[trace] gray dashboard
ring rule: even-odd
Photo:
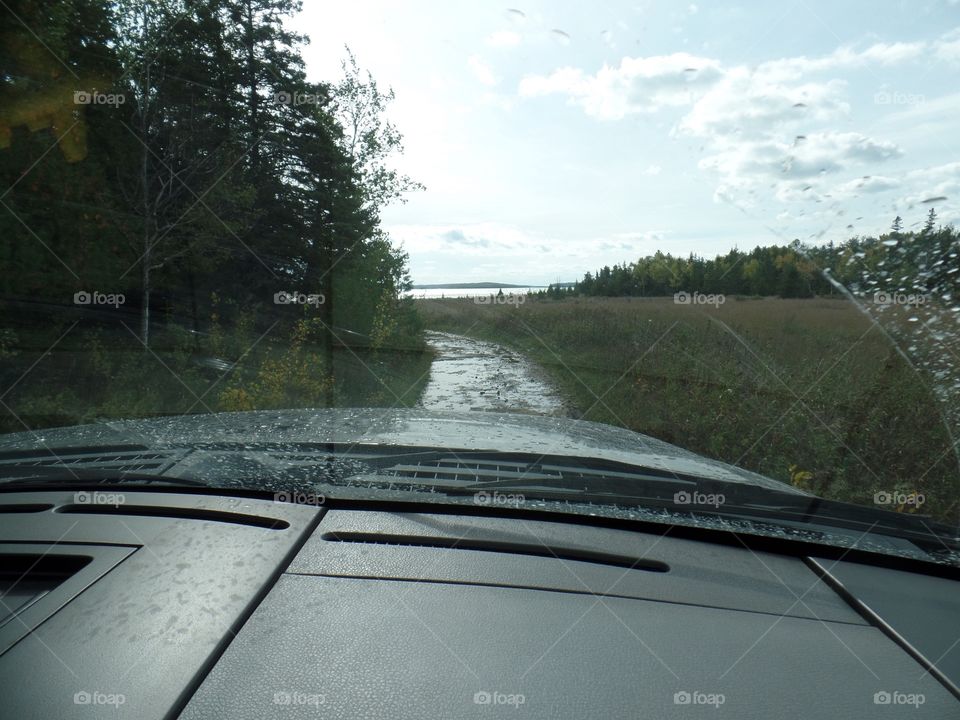
[[[869,583],[859,564],[764,553],[741,547],[584,524],[474,514],[395,512],[344,507],[333,510],[257,499],[162,492],[128,492],[116,506],[79,504],[72,492],[37,492],[0,495],[0,574],[43,557],[44,574],[24,575],[34,593],[0,619],[0,718],[231,718],[655,718],[702,716],[714,718],[960,718],[955,682],[960,610],[955,581],[872,567]],[[909,591],[931,581],[937,587],[926,607]],[[931,643],[930,626],[939,628],[940,642]],[[884,583],[895,584],[900,591],[884,594]],[[923,628],[910,618],[923,615]]]

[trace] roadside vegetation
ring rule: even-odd
[[[889,286],[862,280],[851,294],[806,299],[717,296],[712,304],[678,301],[673,297],[591,297],[555,290],[512,304],[477,303],[470,299],[417,300],[428,327],[502,343],[528,355],[547,371],[580,418],[620,426],[662,439],[695,452],[767,475],[829,498],[872,505],[878,493],[925,495],[923,505],[891,507],[957,522],[959,465],[955,447],[957,390],[955,356],[958,337],[956,303],[940,286],[928,287],[924,302],[900,304],[873,296]]]
[[[403,138],[384,116],[393,92],[379,88],[347,49],[340,78],[308,82],[301,53],[304,38],[290,31],[286,19],[299,8],[296,0],[225,0],[196,7],[182,0],[63,1],[54,7],[29,0],[13,0],[0,11],[0,194],[0,432],[108,418],[283,407],[414,404],[430,359],[419,318],[403,294],[410,284],[405,254],[395,249],[379,220],[382,208],[421,186],[390,168]]]

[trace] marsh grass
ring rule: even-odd
[[[674,304],[672,298],[569,298],[557,301],[529,299],[519,307],[479,305],[468,299],[419,300],[418,308],[430,329],[459,333],[504,344],[524,352],[546,370],[580,418],[622,426],[807,489],[833,499],[871,505],[877,492],[923,492],[927,499],[920,512],[945,518],[957,516],[958,467],[929,377],[911,368],[888,339],[848,302],[836,299],[729,299],[717,308]]]

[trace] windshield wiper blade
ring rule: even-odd
[[[925,548],[939,547],[960,550],[960,539],[956,529],[936,522],[929,518],[825,499],[816,496],[734,482],[705,478],[697,483],[689,476],[679,479],[651,477],[639,472],[635,478],[613,477],[590,478],[588,487],[581,479],[532,477],[527,481],[521,478],[507,478],[456,485],[446,485],[441,482],[423,483],[449,496],[477,496],[481,493],[495,494],[490,498],[482,498],[481,502],[497,505],[495,493],[500,490],[521,495],[527,500],[535,500],[613,505],[749,521],[798,525],[812,529],[833,529],[887,536],[909,541]],[[679,499],[679,493],[691,495],[722,497],[722,501],[712,504],[685,503]],[[392,485],[420,484],[408,479],[393,479]]]
[[[86,468],[72,468],[68,466],[55,466],[19,467],[4,467],[0,475],[0,489],[13,486],[18,487],[26,485],[63,485],[68,486],[98,484],[108,485],[121,484],[158,484],[174,486],[209,487],[208,483],[197,480],[129,470]]]

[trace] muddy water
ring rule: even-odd
[[[496,344],[447,333],[427,332],[427,340],[436,353],[428,383],[420,403],[423,408],[437,410],[467,410],[523,412],[564,417],[569,414],[557,391],[547,381],[540,370],[518,353]]]

